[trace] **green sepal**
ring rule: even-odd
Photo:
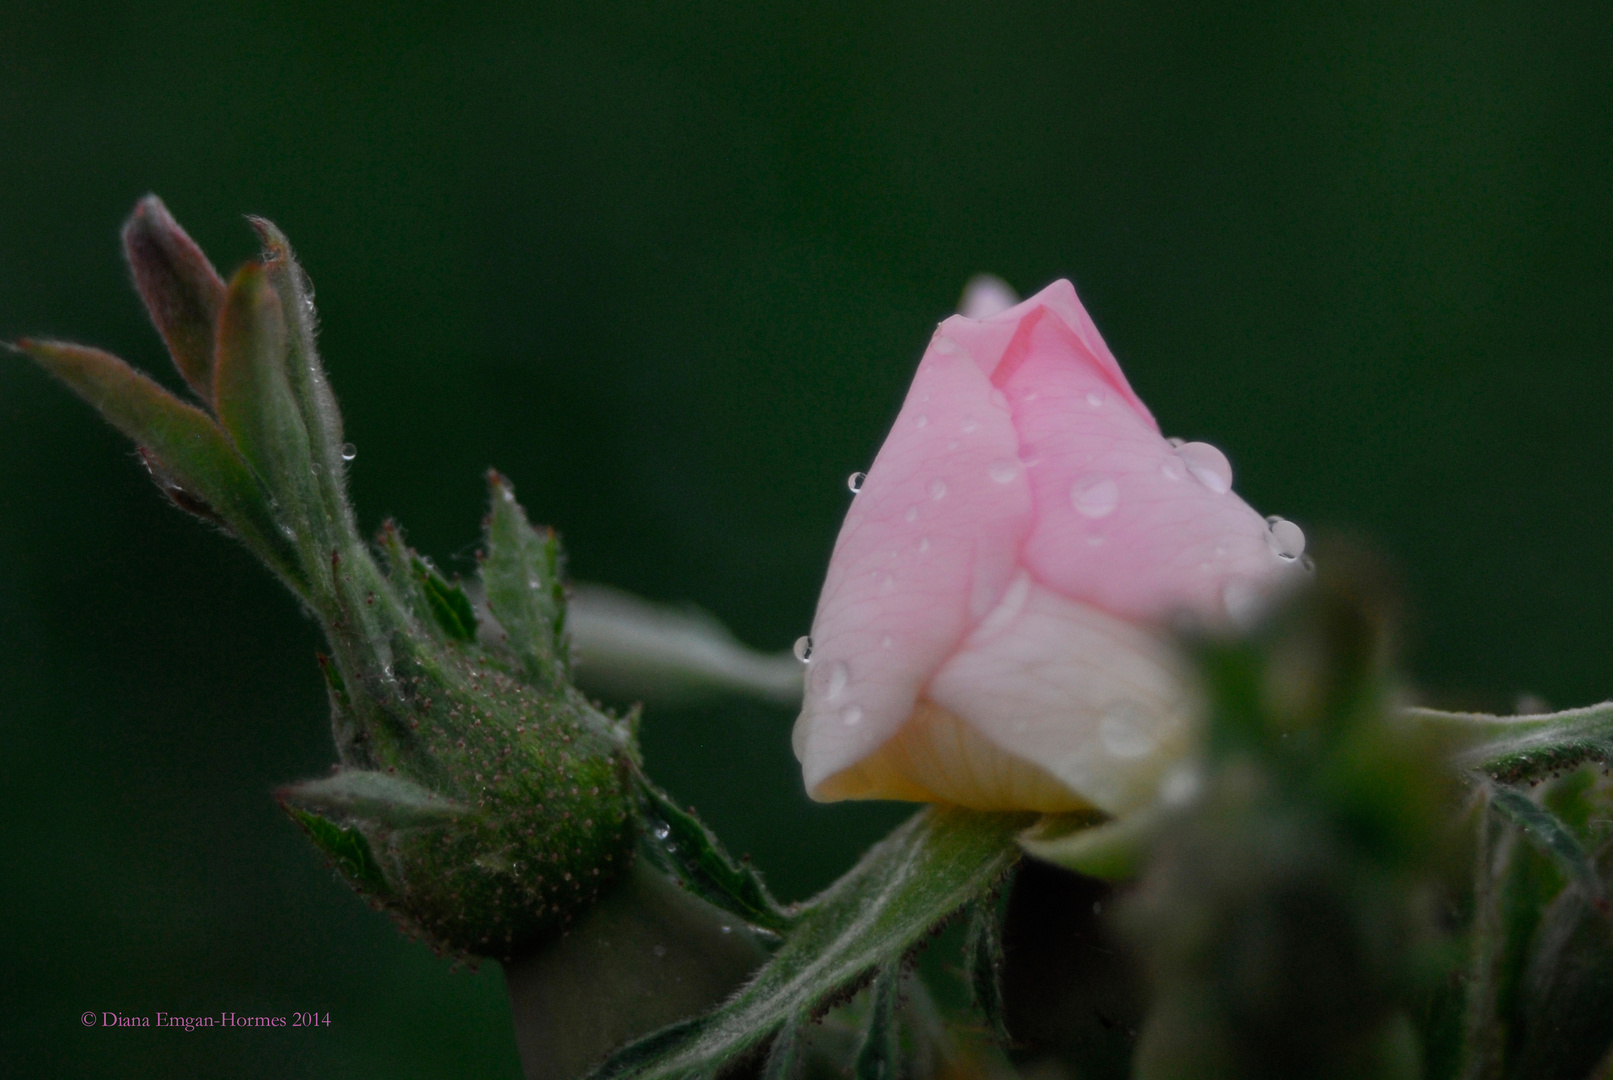
[[[154,477],[167,496],[183,508],[225,525],[297,590],[305,580],[293,547],[272,516],[269,495],[217,423],[204,411],[182,401],[113,354],[68,342],[24,340],[13,346],[64,383],[101,414],[104,419],[141,448]]]
[[[783,1024],[769,1049],[761,1074],[761,1080],[795,1080],[800,1076],[804,1062],[805,1027],[810,1021],[810,1017],[798,1016]]]
[[[898,1010],[902,963],[900,958],[880,967],[870,990],[866,1020],[853,1068],[854,1080],[897,1080],[901,1071],[901,1049]]]
[[[984,813],[932,806],[915,815],[872,849],[839,881],[804,906],[780,948],[743,989],[711,1013],[653,1034],[618,1051],[591,1075],[593,1080],[669,1080],[712,1075],[767,1043],[781,1028],[803,1015],[818,1016],[866,982],[877,971],[916,950],[936,928],[996,886],[1020,857],[1013,835],[1028,824],[1028,815]]]
[[[505,644],[525,670],[529,678],[540,685],[556,684],[569,676],[569,661],[565,635],[565,601],[560,544],[552,530],[539,531],[531,526],[508,481],[496,471],[488,471],[490,510],[485,527],[485,553],[479,571],[489,612],[502,628]]]
[[[1029,855],[1090,877],[1111,881],[1127,880],[1136,876],[1165,819],[1164,812],[1157,808],[1145,808],[1117,820],[1107,820],[1095,811],[1046,815],[1018,836],[1018,843]]]
[[[436,826],[455,822],[471,813],[471,809],[444,797],[419,784],[398,775],[359,769],[343,769],[333,775],[288,786],[275,793],[281,802],[302,809],[344,819],[372,822],[396,829]]]
[[[313,576],[325,578],[330,536],[319,524],[316,481],[305,428],[290,389],[286,371],[287,345],[283,307],[261,264],[242,265],[232,279],[219,324],[217,363],[214,373],[215,412],[237,448],[277,501],[279,516],[295,531],[305,567],[314,567]]]
[[[392,890],[364,835],[357,828],[339,825],[315,813],[288,805],[287,812],[303,830],[313,844],[326,855],[349,882],[362,892],[384,901],[391,898]]]
[[[1589,761],[1613,765],[1613,701],[1555,713],[1506,716],[1415,708],[1403,709],[1400,714],[1407,721],[1436,735],[1449,746],[1452,763],[1461,768],[1478,770],[1503,783],[1516,783],[1561,774]]]
[[[984,898],[973,905],[970,912],[965,948],[966,973],[972,993],[973,1002],[997,1040],[1005,1045],[1011,1040],[1007,1028],[1002,982],[1004,962],[1002,939],[1004,915],[1001,898],[1000,894]]]
[[[1606,902],[1602,884],[1593,861],[1571,829],[1550,810],[1540,805],[1523,793],[1499,783],[1490,782],[1485,784],[1489,797],[1489,806],[1500,817],[1515,827],[1539,850],[1552,860],[1568,881],[1578,884],[1592,903],[1605,908]]]
[[[213,401],[213,374],[216,325],[225,302],[226,285],[203,252],[183,230],[156,195],[148,195],[140,201],[122,229],[123,248],[138,291],[178,370],[201,401]]]
[[[473,606],[460,584],[448,582],[425,558],[415,555],[410,558],[410,572],[417,583],[427,606],[427,612],[438,628],[451,639],[463,642],[476,641],[476,618]]]
[[[757,870],[731,857],[714,834],[693,813],[678,806],[672,798],[638,770],[636,780],[642,825],[639,848],[641,855],[690,892],[758,927],[782,934],[789,931],[797,915],[779,904],[770,893]]]

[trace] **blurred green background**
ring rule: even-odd
[[[1068,275],[1167,432],[1220,444],[1257,509],[1366,537],[1398,563],[1410,601],[1406,669],[1432,700],[1505,709],[1524,691],[1567,706],[1613,695],[1613,346],[1613,8],[1603,2],[1348,5],[1118,3],[517,4],[95,3],[13,0],[0,8],[0,333],[53,333],[105,346],[173,382],[120,263],[116,229],[138,195],[155,190],[225,270],[254,252],[241,212],[269,215],[289,232],[320,290],[324,351],[357,447],[352,490],[367,526],[394,514],[446,568],[468,571],[488,464],[510,474],[533,514],[563,530],[576,576],[710,609],[753,645],[781,649],[806,628],[853,471],[871,460],[930,332],[973,272],[991,270],[1026,292]],[[243,552],[164,505],[119,437],[37,370],[0,358],[0,1073],[10,1076],[516,1077],[518,1068],[497,969],[457,974],[350,896],[273,806],[270,787],[326,770],[332,757],[311,625]],[[812,806],[800,792],[783,711],[737,704],[651,712],[644,729],[651,769],[797,898],[831,880],[902,808]],[[180,1033],[83,1029],[80,1012],[290,1012],[329,1012],[319,1031]]]

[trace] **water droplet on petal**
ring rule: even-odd
[[[1099,725],[1099,737],[1105,749],[1113,756],[1126,759],[1141,758],[1155,748],[1159,740],[1160,726],[1157,720],[1144,705],[1134,700],[1122,699],[1107,706]]]
[[[357,450],[356,445],[350,441],[342,445],[340,452],[341,460],[351,462],[356,458]]]
[[[1278,557],[1287,561],[1295,561],[1305,552],[1305,535],[1298,525],[1279,516],[1267,517],[1268,527],[1266,538],[1268,546]]]
[[[918,541],[917,549],[920,554],[927,553],[931,546],[931,540],[927,537],[923,537]]]
[[[988,466],[988,475],[991,480],[999,484],[1011,483],[1018,473],[1018,467],[1016,463],[1011,461],[1000,461]]]
[[[1223,494],[1231,490],[1233,475],[1231,464],[1222,451],[1210,444],[1201,441],[1182,444],[1177,450],[1191,475],[1214,493]]]
[[[907,523],[911,523],[915,522],[918,516],[918,505],[914,504],[908,508],[904,514],[904,519]]]
[[[1118,484],[1111,478],[1093,479],[1075,482],[1071,490],[1072,505],[1084,516],[1093,519],[1100,519],[1106,517],[1116,509],[1119,499]]]
[[[928,489],[930,495],[933,500],[939,500],[944,498],[948,491],[947,484],[941,479],[937,478],[931,482]]]
[[[1085,399],[1088,405],[1094,408],[1102,407],[1105,402],[1105,396],[1101,391],[1093,390],[1085,393]]]
[[[929,419],[926,414],[919,414],[914,421],[914,426],[920,428],[927,426]]]
[[[863,711],[859,706],[851,705],[843,709],[840,715],[843,722],[846,726],[854,726],[861,722],[863,718]]]
[[[962,351],[960,345],[952,339],[943,337],[938,340],[934,346],[935,353],[941,356],[950,356],[955,355]]]
[[[803,663],[810,663],[813,645],[810,635],[803,635],[796,640],[793,647],[793,652],[796,658]]]
[[[853,473],[848,477],[847,482],[848,489],[854,494],[859,493],[866,479],[866,473],[859,471]]]
[[[979,422],[976,418],[970,417],[964,420],[961,425],[961,431],[965,434],[970,434],[979,429]]]

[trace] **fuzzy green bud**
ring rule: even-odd
[[[185,403],[111,354],[66,343],[23,341],[14,346],[60,378],[136,443],[155,480],[175,504],[235,534],[286,582],[320,623],[332,649],[321,661],[327,680],[339,763],[331,776],[286,787],[276,794],[283,806],[356,888],[439,948],[504,959],[554,935],[602,894],[632,857],[636,834],[633,736],[629,727],[595,708],[570,682],[559,543],[552,532],[533,528],[504,478],[489,473],[491,499],[476,597],[406,546],[396,525],[382,529],[378,556],[359,536],[347,497],[341,419],[314,346],[316,322],[311,287],[279,230],[254,218],[265,250],[225,284],[155,196],[140,202],[124,231],[125,249],[140,293],[198,403]]]

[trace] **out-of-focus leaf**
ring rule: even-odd
[[[1521,1031],[1508,1075],[1516,1080],[1579,1080],[1593,1075],[1599,1063],[1613,1054],[1613,919],[1580,889],[1565,889],[1546,909],[1535,936],[1517,998]],[[1613,881],[1613,842],[1604,846],[1594,864],[1601,881]]]
[[[491,507],[486,526],[486,550],[480,572],[489,611],[502,629],[505,644],[515,655],[531,680],[540,685],[553,685],[565,678],[569,669],[565,637],[566,607],[562,581],[559,542],[552,531],[538,532],[530,524],[508,481],[494,470],[488,474]]]
[[[714,1012],[655,1034],[621,1049],[592,1074],[593,1080],[667,1080],[711,1076],[761,1046],[795,1017],[820,1013],[886,965],[896,961],[922,943],[931,930],[993,887],[1019,858],[1012,836],[1027,824],[1026,815],[998,815],[932,807],[920,812],[874,848],[831,888],[807,904],[779,950],[745,987]]]
[[[805,1017],[798,1017],[786,1022],[782,1027],[769,1050],[762,1072],[762,1080],[793,1080],[800,1075],[803,1058],[803,1029],[810,1020]]]
[[[216,325],[225,302],[226,286],[206,256],[177,223],[160,199],[150,194],[140,201],[124,226],[121,238],[137,289],[179,372],[202,401],[213,402],[213,372]]]
[[[1003,912],[995,898],[986,898],[972,906],[965,950],[966,968],[974,1003],[997,1039],[1005,1044],[1010,1040],[1006,1025],[1002,981],[1003,963],[1002,930]]]
[[[644,831],[641,835],[640,853],[691,892],[754,925],[780,934],[790,930],[796,915],[779,905],[770,893],[758,872],[748,865],[734,860],[723,848],[716,836],[693,813],[680,808],[668,795],[642,774],[638,776],[638,788]]]
[[[300,590],[304,580],[294,549],[272,517],[267,493],[214,419],[200,409],[182,401],[120,359],[104,351],[64,342],[25,340],[14,346],[64,383],[99,412],[105,420],[144,449],[160,468],[159,483],[175,485],[221,521],[295,588]]]

